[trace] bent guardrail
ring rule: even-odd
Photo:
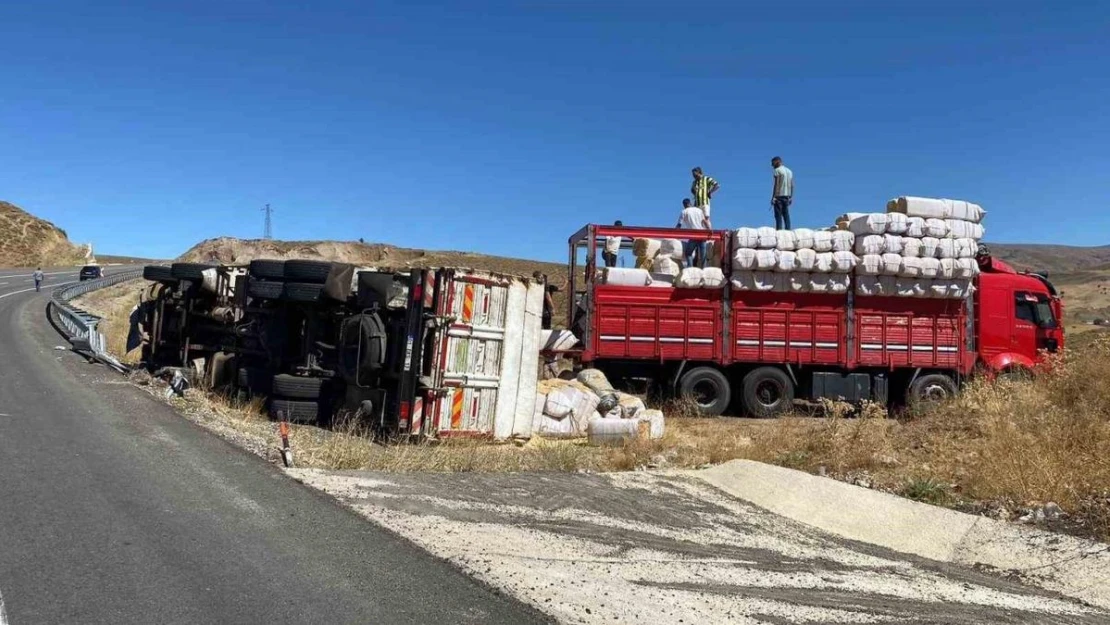
[[[72,299],[88,293],[142,277],[143,267],[131,269],[127,269],[102,278],[59,287],[52,291],[50,305],[51,313],[57,321],[75,351],[81,352],[119,371],[123,372],[129,369],[107,351],[104,338],[97,328],[101,318],[71,304]]]

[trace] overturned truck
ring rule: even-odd
[[[310,260],[253,260],[247,267],[187,263],[145,267],[144,277],[155,283],[142,305],[143,363],[152,370],[181,367],[206,387],[228,390],[243,398],[262,398],[271,416],[299,423],[327,424],[340,415],[353,415],[383,433],[405,436],[513,436],[533,412],[536,393],[543,284],[530,279],[458,268],[389,270]]]

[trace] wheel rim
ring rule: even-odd
[[[709,380],[700,380],[694,384],[691,390],[691,394],[698,406],[703,408],[711,406],[716,400],[719,395],[719,390],[716,384]]]
[[[774,380],[768,379],[759,381],[756,385],[754,394],[757,402],[761,405],[767,408],[774,407],[782,399],[784,392],[781,384]]]
[[[921,392],[920,395],[923,400],[927,402],[938,402],[946,400],[949,394],[946,388],[939,384],[932,384],[924,387]]]

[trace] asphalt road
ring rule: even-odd
[[[65,342],[46,321],[45,310],[49,288],[77,278],[75,270],[50,271],[42,293],[35,293],[29,270],[0,270],[0,625],[8,624],[241,623],[501,623],[517,625],[548,622],[547,618],[477,582],[399,536],[361,518],[322,495],[292,481],[275,468],[202,430],[99,365],[88,364],[74,353],[54,349]]]

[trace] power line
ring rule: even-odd
[[[264,230],[263,237],[264,240],[268,240],[272,239],[272,210],[269,204],[266,204],[262,210],[265,214]]]

